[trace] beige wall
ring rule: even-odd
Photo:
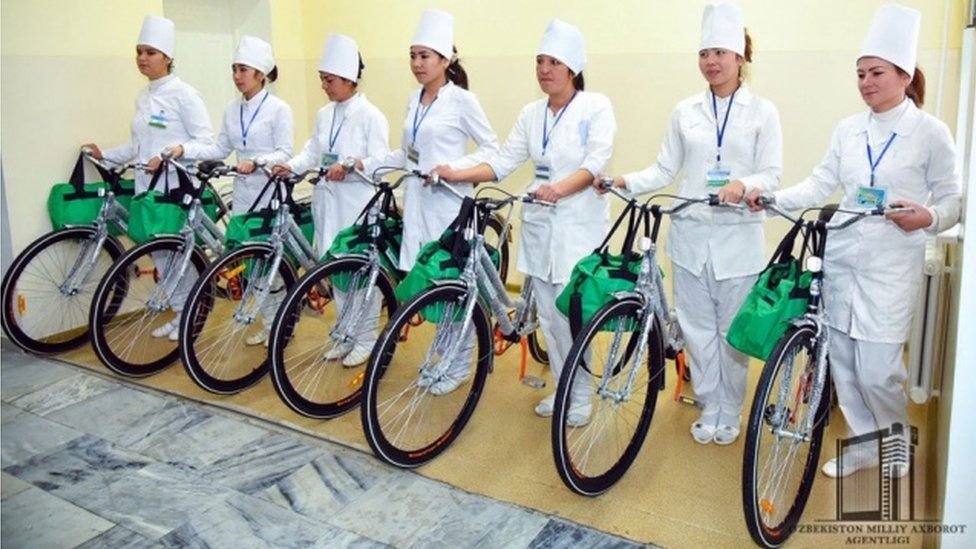
[[[50,185],[67,178],[78,144],[87,140],[113,145],[126,139],[134,98],[145,82],[133,66],[132,47],[144,14],[163,13],[163,0],[99,0],[95,2],[4,0],[0,5],[2,127],[0,138],[15,251],[49,229],[44,202]],[[613,101],[619,127],[611,173],[643,168],[655,158],[671,110],[680,99],[703,89],[695,58],[703,1],[676,2],[659,0],[497,2],[443,0],[432,4],[454,13],[457,21],[457,45],[472,82],[497,133],[504,140],[521,106],[540,96],[533,72],[533,57],[548,19],[556,15],[580,26],[588,42],[587,89],[604,93]],[[833,126],[843,117],[862,108],[853,77],[854,60],[872,13],[884,0],[796,0],[788,2],[751,0],[740,2],[757,49],[749,83],[756,92],[772,100],[780,110],[784,129],[785,185],[803,178],[823,155]],[[343,32],[359,40],[367,66],[361,88],[391,121],[393,146],[398,145],[406,97],[417,85],[408,71],[406,52],[421,10],[432,2],[361,0],[270,0],[272,35],[282,75],[274,90],[294,107],[296,149],[305,142],[316,110],[325,102],[314,70],[327,32]],[[941,55],[943,18],[946,2],[906,1],[924,12],[919,61],[929,77],[929,101],[925,108],[933,113]],[[954,126],[963,1],[949,0],[950,27],[942,119]],[[519,189],[529,177],[524,168],[503,184],[508,188]]]

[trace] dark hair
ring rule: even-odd
[[[906,96],[912,100],[919,109],[923,106],[925,93],[925,77],[920,68],[916,67],[911,81],[906,90]],[[896,69],[899,74],[907,76],[907,72],[896,66]]]
[[[457,49],[455,46],[453,49],[454,56],[446,70],[446,78],[456,85],[466,90],[468,89],[468,76],[459,61],[457,54]]]
[[[744,33],[744,53],[741,57],[744,59],[745,63],[752,63],[753,43],[749,30],[745,28]],[[738,72],[740,80],[749,74],[744,64],[741,68],[740,66]]]
[[[572,80],[574,88],[579,91],[584,91],[585,85],[585,81],[583,71],[581,71],[574,76]]]
[[[175,68],[175,62],[173,58],[169,57],[168,56],[169,62],[167,69],[167,74],[171,74]]]
[[[358,84],[362,77],[362,73],[365,66],[362,59],[361,53],[358,53],[358,70],[356,80],[351,82],[354,88],[359,86]]]
[[[266,77],[269,82],[275,82],[278,78],[278,67],[275,65],[272,69],[266,76]]]

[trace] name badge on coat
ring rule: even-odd
[[[886,189],[869,186],[860,186],[857,192],[856,203],[859,207],[872,209],[885,206],[886,202]]]
[[[167,129],[167,120],[162,109],[158,114],[154,114],[150,115],[149,126],[154,128],[161,129]]]
[[[546,182],[550,181],[550,167],[545,164],[536,164],[535,167],[534,176],[536,180],[544,181]]]
[[[716,165],[706,172],[706,183],[708,187],[722,187],[729,183],[730,179],[730,170],[721,167]]]
[[[408,146],[406,150],[408,160],[413,163],[419,165],[420,154],[418,150],[412,146]]]
[[[322,154],[321,165],[324,168],[328,168],[337,163],[338,161],[338,153],[326,152]]]

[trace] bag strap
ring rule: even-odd
[[[69,178],[69,183],[77,193],[83,193],[85,181],[84,163],[85,155],[80,153]],[[94,166],[103,180],[111,185],[115,183],[119,176],[110,171],[105,169],[97,164],[93,163]]]
[[[634,218],[637,206],[635,201],[630,201],[615,221],[602,243],[593,252],[598,253],[605,254],[611,239],[625,218],[628,218],[628,236],[632,231],[635,223]]]
[[[776,263],[780,263],[788,261],[792,258],[792,253],[797,235],[804,225],[803,221],[799,219],[790,229],[783,238],[778,245],[766,267],[767,269]]]
[[[270,190],[274,177],[269,177],[258,196],[252,203],[247,212],[248,213],[254,212],[258,205],[262,200],[267,192]]]

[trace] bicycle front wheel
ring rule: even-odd
[[[93,347],[97,356],[108,368],[121,375],[136,377],[146,376],[159,372],[177,359],[178,353],[177,342],[165,337],[175,326],[191,285],[208,264],[203,253],[197,246],[190,250],[190,259],[183,276],[179,278],[179,265],[184,252],[182,239],[174,237],[161,237],[149,241],[126,252],[113,264],[95,291],[90,309],[90,324]],[[153,336],[162,329],[166,334]]]
[[[3,279],[2,286],[3,309],[2,330],[16,345],[29,352],[40,354],[49,354],[62,352],[81,346],[89,337],[89,310],[95,288],[113,263],[125,250],[116,237],[108,236],[99,249],[95,250],[97,231],[93,226],[67,228],[47,234],[33,242],[13,261]]]
[[[367,367],[361,416],[366,437],[375,454],[384,462],[403,468],[417,467],[433,459],[449,447],[465,427],[479,401],[491,363],[492,351],[488,317],[480,305],[475,306],[471,318],[465,321],[463,310],[468,291],[459,284],[448,284],[432,288],[414,297],[399,309],[381,334]]]
[[[570,350],[557,387],[552,424],[552,445],[556,467],[563,482],[574,492],[589,496],[601,494],[611,487],[624,475],[635,459],[649,430],[664,373],[664,349],[661,328],[655,320],[647,337],[642,339],[643,307],[637,299],[623,299],[614,301],[600,309],[581,331]]]
[[[370,264],[365,258],[345,257],[321,264],[305,275],[288,295],[279,311],[271,330],[270,349],[272,380],[278,394],[291,409],[303,415],[319,419],[332,418],[347,412],[359,404],[361,398],[365,363],[376,341],[378,332],[384,327],[397,305],[393,284],[381,268],[373,285],[369,284]]]
[[[228,254],[210,266],[197,281],[190,293],[180,326],[180,356],[189,375],[201,387],[213,393],[224,394],[237,393],[256,383],[266,374],[268,367],[268,350],[265,344],[279,304],[296,280],[295,270],[287,260],[282,257],[274,276],[270,276],[274,257],[273,249],[268,244],[253,244],[244,246]]]
[[[754,542],[765,547],[778,547],[786,541],[796,528],[811,490],[817,469],[826,419],[829,412],[829,374],[826,378],[818,411],[811,410],[811,398],[815,383],[817,342],[815,328],[808,326],[790,328],[776,345],[765,365],[759,381],[750,414],[746,438],[742,478],[743,504],[747,526]],[[814,412],[812,428],[808,428],[809,420]]]

